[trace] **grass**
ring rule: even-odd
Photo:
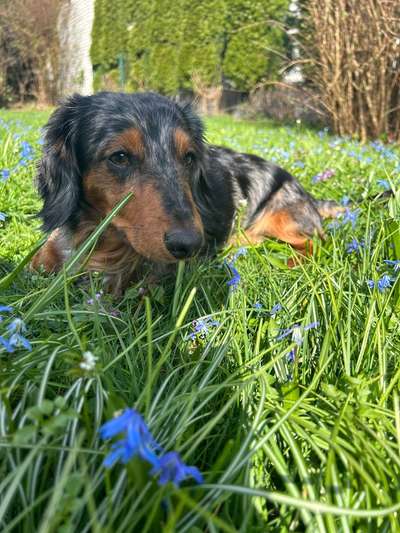
[[[222,260],[234,252],[225,250],[217,259],[179,266],[176,278],[142,295],[142,284],[131,287],[120,301],[101,293],[101,276],[81,276],[71,270],[49,277],[16,268],[41,237],[34,214],[41,205],[32,184],[35,160],[40,156],[39,129],[49,115],[45,112],[0,112],[0,169],[13,169],[8,179],[0,183],[0,210],[8,216],[0,225],[0,303],[14,306],[13,314],[1,313],[0,335],[14,317],[24,318],[32,351],[21,348],[10,354],[0,350],[0,525],[2,532],[93,532],[158,531],[172,532],[399,531],[400,417],[399,391],[400,319],[400,285],[396,271],[383,261],[400,259],[400,215],[398,198],[381,199],[385,179],[398,192],[399,149],[377,143],[361,146],[357,142],[307,130],[300,125],[288,129],[265,122],[247,122],[221,117],[207,121],[208,140],[274,159],[297,177],[317,198],[352,199],[351,213],[358,209],[357,220],[326,226],[327,241],[316,243],[314,256],[291,270],[284,265],[293,252],[285,245],[270,240],[235,259],[241,278],[237,290],[228,290],[229,273]],[[178,450],[187,464],[198,466],[206,481],[201,486],[187,480],[179,489],[170,484],[160,487],[150,475],[146,463],[136,459],[108,470],[101,465],[111,446],[99,440],[98,428],[119,409],[135,406],[165,450]],[[26,140],[34,147],[34,159],[21,167],[21,141]],[[84,351],[90,350],[98,358],[94,371],[80,368]],[[385,273],[392,278],[391,286],[381,291],[368,286],[367,280],[379,281]],[[332,168],[336,173],[324,181],[312,180],[313,176]],[[346,249],[353,238],[364,244],[349,254]],[[291,330],[294,325],[303,338],[297,347]],[[196,332],[208,317],[219,323]],[[283,309],[269,313],[278,302]]]

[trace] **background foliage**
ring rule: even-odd
[[[206,0],[194,3],[189,0],[179,0],[175,2],[160,0],[116,1],[110,14],[109,0],[96,0],[93,34],[92,60],[99,75],[117,68],[117,56],[123,52],[128,64],[129,86],[134,89],[149,88],[166,93],[174,93],[179,89],[192,87],[191,77],[194,73],[208,86],[219,85],[224,82],[239,90],[247,90],[263,79],[276,78],[281,61],[279,55],[283,50],[283,31],[279,24],[287,16],[288,0],[238,0]]]

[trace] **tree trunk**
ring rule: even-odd
[[[90,56],[91,38],[91,34],[94,16],[94,0],[65,0],[60,11],[58,22],[58,28],[60,39],[60,63],[59,92],[60,96],[66,96],[76,92],[86,95],[93,93],[93,77],[92,66]]]

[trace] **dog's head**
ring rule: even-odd
[[[104,218],[130,191],[134,195],[112,222],[123,234],[138,254],[156,262],[171,262],[194,255],[201,248],[203,241],[203,228],[199,213],[193,200],[192,191],[200,175],[204,149],[202,123],[189,107],[183,107],[164,97],[151,93],[126,94],[118,93],[99,93],[93,96],[73,96],[54,112],[45,130],[44,154],[40,164],[38,182],[44,205],[40,214],[46,232],[65,225],[74,226],[87,210]]]

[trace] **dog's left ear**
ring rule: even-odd
[[[201,119],[196,113],[190,103],[183,105],[179,105],[181,111],[184,118],[184,121],[187,128],[191,133],[192,138],[196,145],[199,150],[201,151],[203,147],[204,139],[204,127]]]
[[[45,130],[45,135],[43,155],[38,171],[38,189],[45,203],[39,215],[43,221],[43,229],[48,232],[62,226],[73,219],[78,210],[81,185],[81,176],[77,154],[77,135],[79,119],[88,98],[78,95],[73,95],[62,104],[51,116]]]

